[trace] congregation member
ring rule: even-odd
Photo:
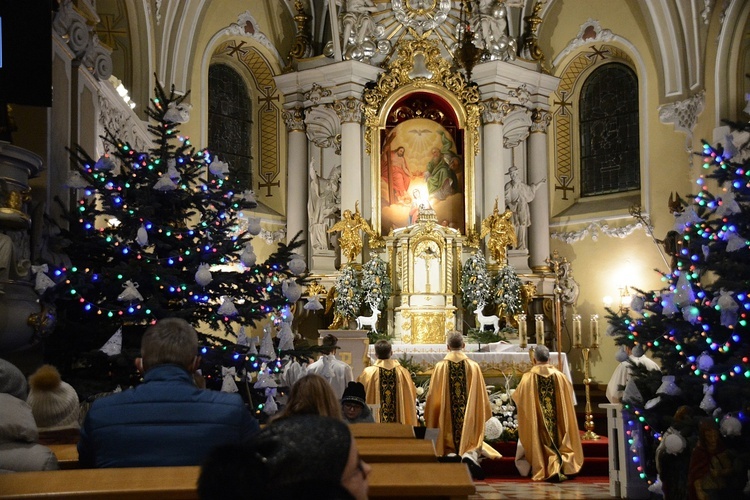
[[[572,396],[573,390],[572,384],[564,374],[549,363],[549,349],[543,345],[537,345],[534,349],[534,364],[528,372],[524,373],[512,397],[518,410],[518,433],[519,437],[516,456],[516,465],[522,476],[528,476],[530,471],[532,480],[559,482],[580,471],[584,459]]]
[[[136,360],[137,367],[144,373],[143,382],[136,387],[95,400],[85,417],[78,446],[81,467],[130,467],[200,465],[215,446],[246,441],[259,430],[259,423],[250,413],[239,395],[197,388],[192,375],[199,363],[197,333],[187,321],[179,318],[164,318],[148,328],[142,338],[141,357]]]
[[[313,415],[297,415],[269,424],[247,445],[228,445],[217,448],[203,465],[198,482],[198,491],[200,500],[222,500],[230,498],[272,498],[276,500],[366,500],[368,496],[368,477],[372,468],[359,457],[356,442],[345,423],[338,419]]]
[[[342,413],[345,421],[350,424],[355,423],[374,423],[375,421],[370,408],[367,404],[365,390],[363,384],[356,382],[349,382],[347,387],[341,400]]]
[[[26,379],[22,372],[14,365],[4,359],[0,359],[0,473],[51,470],[57,470],[59,466],[56,456],[49,448],[38,443],[39,432],[31,408],[26,401],[28,388]]]
[[[322,355],[318,360],[308,366],[307,372],[316,374],[322,376],[330,384],[333,389],[337,399],[342,397],[348,383],[354,380],[351,366],[335,357],[338,349],[338,338],[332,334],[328,334],[323,338],[321,347]]]
[[[314,374],[307,374],[301,378],[291,387],[289,396],[281,411],[273,417],[272,421],[279,420],[298,415],[316,415],[342,419],[341,406],[329,383],[321,376]]]
[[[392,353],[391,343],[386,340],[378,340],[374,345],[374,349],[377,360],[374,365],[366,367],[357,380],[363,384],[366,395],[366,403],[380,406],[375,415],[375,422],[389,423],[394,422],[414,426],[418,425],[416,409],[416,388],[408,370],[400,365],[399,360],[391,359]]]
[[[60,444],[77,443],[79,439],[79,425],[80,403],[77,393],[71,385],[63,381],[57,368],[51,365],[45,364],[38,368],[28,379],[29,391],[27,401],[31,407],[40,435],[40,444]]]
[[[456,455],[468,465],[473,477],[477,479],[483,479],[484,474],[479,464],[479,454],[483,453],[491,458],[500,458],[499,454],[484,444],[484,424],[492,416],[490,403],[481,369],[477,363],[467,357],[463,350],[465,346],[463,335],[456,330],[448,333],[447,344],[448,354],[434,368],[425,405],[425,420],[427,427],[439,428],[439,435],[435,445],[438,456]]]
[[[620,361],[609,381],[606,390],[606,396],[610,403],[620,403],[623,397],[623,391],[631,377],[634,366],[642,366],[649,370],[661,371],[659,365],[651,359],[644,355],[643,349],[639,344],[634,347],[626,346],[622,346],[622,350],[618,355],[618,361]],[[625,359],[619,359],[620,356]]]

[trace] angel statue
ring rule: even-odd
[[[498,208],[498,201],[496,198],[493,213],[482,221],[480,238],[490,235],[487,246],[493,259],[498,263],[505,264],[507,255],[507,246],[516,246],[517,242],[516,234],[514,226],[512,222],[512,212],[507,208],[504,213],[500,214]]]
[[[359,212],[358,203],[356,201],[354,214],[348,208],[343,212],[341,220],[332,226],[327,233],[340,232],[339,243],[342,252],[347,258],[349,262],[353,262],[361,252],[363,247],[363,242],[359,231],[363,231],[369,235],[371,239],[370,245],[376,248],[382,246],[383,242]]]

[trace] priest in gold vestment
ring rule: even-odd
[[[479,467],[478,462],[480,453],[491,458],[498,458],[502,456],[484,442],[484,423],[493,416],[483,376],[479,365],[462,353],[465,344],[461,332],[453,331],[448,334],[447,345],[449,352],[434,368],[425,405],[425,420],[427,427],[439,428],[439,435],[436,444],[436,451],[439,456],[455,453],[465,461],[470,461],[469,466],[473,476]]]
[[[386,340],[378,340],[375,344],[374,348],[377,359],[374,365],[365,368],[357,380],[365,386],[367,405],[374,404],[379,405],[379,409],[375,415],[375,421],[385,423],[394,422],[414,426],[418,425],[416,410],[416,388],[408,370],[400,365],[398,360],[391,359],[392,349],[391,344]]]
[[[561,481],[567,479],[567,475],[577,474],[580,470],[584,459],[572,396],[573,392],[572,384],[565,375],[549,363],[549,349],[542,345],[537,345],[534,350],[534,365],[528,372],[524,373],[512,397],[517,406],[519,440],[516,457],[516,465],[522,476],[528,475],[530,463],[531,479],[537,481]]]

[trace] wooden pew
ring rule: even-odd
[[[17,499],[44,498],[48,500],[91,498],[106,500],[197,500],[196,484],[201,469],[196,466],[184,467],[119,468],[105,469],[82,469],[4,474],[0,475],[0,499]],[[466,465],[459,463],[373,463],[369,481],[370,485],[369,496],[371,500],[386,499],[415,500],[462,500],[474,493],[475,489]]]
[[[349,425],[352,435],[356,438],[415,438],[414,428],[408,425],[395,423],[357,423]]]
[[[419,440],[415,439],[389,438],[374,439],[372,438],[356,438],[357,447],[361,458],[366,462],[371,463],[407,463],[420,462],[424,463],[437,462],[437,457],[434,445],[432,441]]]
[[[57,458],[60,469],[64,470],[78,468],[78,457],[77,444],[50,444],[48,446],[53,452]]]
[[[369,463],[398,462],[436,462],[437,458],[433,442],[428,440],[409,440],[401,438],[356,438],[357,445],[361,458]],[[48,446],[56,456],[61,469],[65,470],[78,468],[78,453],[76,444],[57,444]]]

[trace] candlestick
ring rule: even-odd
[[[581,314],[573,314],[573,328],[574,348],[580,348],[582,339],[581,318]]]
[[[537,344],[542,345],[545,343],[544,336],[544,314],[535,314],[535,320],[536,342]]]
[[[518,314],[519,336],[520,348],[525,348],[527,345],[527,314]]]
[[[599,342],[599,331],[598,318],[598,314],[592,314],[590,322],[591,334],[591,348],[598,348]]]

